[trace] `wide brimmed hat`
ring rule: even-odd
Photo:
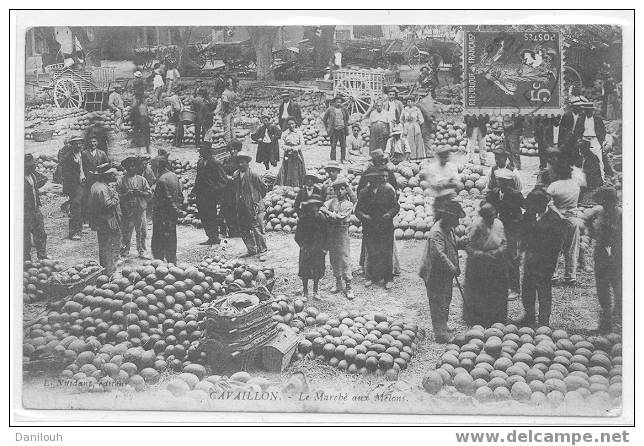
[[[332,160],[325,163],[324,162],[323,168],[326,170],[331,169],[342,170],[341,166],[340,165],[337,161]]]
[[[373,177],[377,177],[384,176],[388,174],[388,170],[379,168],[372,166],[368,168],[367,168],[362,175],[362,176],[366,178]]]
[[[441,204],[437,210],[441,213],[450,215],[455,216],[459,218],[464,218],[466,215],[460,203],[453,201],[448,201]]]
[[[340,175],[332,184],[333,187],[336,188],[342,186],[349,186],[348,179],[342,175]]]
[[[266,113],[262,113],[264,114],[261,114],[260,119],[262,119],[266,118],[270,120],[271,118],[272,120],[272,117]]]
[[[105,163],[96,167],[95,171],[93,173],[96,175],[101,175],[116,174],[117,170],[109,163]]]
[[[514,180],[514,176],[512,171],[510,169],[506,168],[499,168],[501,169],[497,169],[494,171],[494,175],[497,179],[508,180]]]
[[[315,182],[319,182],[321,180],[318,174],[314,172],[307,172],[304,177],[305,181],[307,178],[311,178],[314,179]]]
[[[340,100],[344,101],[345,100],[344,96],[340,95],[338,95],[333,98],[333,101]]]
[[[136,165],[139,161],[140,160],[133,156],[130,156],[121,161],[121,165],[123,168],[127,168],[129,166],[136,166]]]
[[[252,161],[253,158],[251,154],[247,152],[239,152],[236,156],[237,159],[245,159],[249,162]]]
[[[594,109],[596,108],[593,102],[588,101],[586,102],[585,102],[578,104],[582,109]]]
[[[361,126],[359,124],[355,123],[350,127],[353,129],[358,128],[356,129],[361,130]]]
[[[320,206],[324,204],[324,203],[320,196],[316,194],[313,194],[306,200],[301,203],[302,206],[307,206],[318,205]]]
[[[376,149],[371,152],[371,156],[369,160],[373,162],[380,162],[388,160],[389,158],[388,154],[387,154],[381,149]]]
[[[533,189],[526,197],[526,201],[531,202],[536,202],[545,205],[549,203],[551,198],[549,194],[545,190],[541,189]]]
[[[399,93],[399,90],[395,87],[390,87],[387,91],[387,93],[392,92]]]
[[[286,91],[284,92],[283,92],[279,95],[283,98],[286,97],[290,97],[291,95],[291,93]]]
[[[69,137],[67,142],[84,141],[84,139],[83,135],[77,132],[73,132]]]

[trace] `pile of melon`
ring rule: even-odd
[[[50,178],[52,177],[54,172],[58,165],[57,156],[44,154],[34,154],[34,159],[37,163],[36,170]]]
[[[25,360],[54,359],[66,366],[63,376],[77,380],[93,378],[92,383],[96,383],[103,377],[119,373],[114,367],[127,373],[130,377],[138,373],[145,379],[151,372],[141,375],[144,369],[152,369],[162,373],[166,368],[181,370],[187,365],[203,362],[206,358],[199,345],[202,333],[195,313],[190,310],[210,301],[219,293],[213,285],[215,281],[192,266],[178,266],[154,260],[144,265],[124,267],[121,273],[116,273],[111,280],[106,276],[100,276],[95,285],[86,287],[83,291],[64,300],[52,303],[48,314],[26,332],[23,348]]]
[[[393,320],[380,313],[362,314],[355,310],[340,312],[337,317],[331,317],[312,308],[304,308],[305,324],[312,324],[315,320],[315,328],[309,330],[304,333],[304,339],[300,342],[296,359],[301,360],[305,358],[318,361],[351,374],[367,375],[372,373],[393,381],[397,380],[400,372],[406,369],[417,348],[416,340],[418,328],[416,324],[399,320]]]
[[[103,269],[96,261],[91,260],[84,263],[80,263],[61,271],[57,271],[53,272],[50,278],[50,282],[67,285],[71,285],[79,282],[85,279],[89,276]]]
[[[622,385],[622,348],[620,335],[613,333],[603,336],[570,335],[564,330],[542,326],[536,329],[498,323],[485,330],[482,326],[475,326],[464,334],[458,336],[447,346],[434,371],[429,372],[423,379],[422,385],[427,392],[442,397],[461,395],[469,396],[481,402],[513,400],[538,405],[582,402],[586,399],[605,402],[621,397]]]
[[[520,145],[520,149],[521,155],[530,156],[538,156],[538,147],[535,138],[523,138]]]
[[[239,259],[233,260],[229,260],[221,256],[207,256],[199,263],[198,268],[206,277],[212,278],[212,289],[218,294],[225,294],[229,288],[236,289],[240,289],[255,288],[259,286],[266,286],[269,282],[275,278],[275,273],[272,267],[263,266],[261,267],[243,262]]]
[[[454,150],[465,147],[467,144],[467,138],[465,132],[465,125],[462,123],[457,123],[453,120],[440,120],[435,123],[435,132],[431,133],[430,136],[431,150],[434,151],[438,149],[438,147],[447,146]]]
[[[44,297],[44,290],[51,276],[56,272],[62,271],[65,268],[59,262],[47,259],[33,261],[29,260],[25,261],[23,265],[23,302],[27,304],[40,300]]]

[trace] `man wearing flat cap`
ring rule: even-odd
[[[283,132],[288,126],[288,118],[290,117],[294,118],[297,126],[299,127],[302,122],[302,115],[300,106],[292,98],[290,92],[284,92],[281,94],[282,102],[279,107],[278,113],[279,125],[280,128]]]
[[[525,206],[525,201],[521,192],[515,189],[515,185],[513,173],[509,168],[497,169],[495,175],[497,186],[486,194],[486,201],[495,207],[498,213],[498,217],[503,224],[507,241],[507,247],[506,252],[509,277],[510,292],[509,299],[512,300],[518,298],[520,287],[520,275],[519,268],[520,260],[519,237],[520,224]]]
[[[264,236],[264,219],[265,209],[263,200],[266,194],[267,188],[261,177],[249,168],[249,164],[252,160],[252,155],[242,151],[237,156],[239,168],[233,176],[233,186],[236,208],[237,226],[248,252],[241,257],[247,257],[259,255],[259,261],[265,261],[265,255],[267,248]]]
[[[115,182],[116,169],[107,163],[97,166],[94,172],[95,181],[90,190],[88,201],[88,216],[91,229],[97,232],[99,256],[99,264],[105,268],[105,274],[110,275],[115,272],[121,244],[121,211],[119,195],[115,188],[109,185]]]
[[[209,142],[202,141],[199,147],[199,151],[200,157],[197,163],[195,183],[192,192],[196,198],[198,211],[207,239],[202,245],[216,245],[220,244],[219,230],[218,207],[222,202],[225,189],[230,179],[226,173],[221,162],[214,157],[214,152]]]
[[[44,186],[47,181],[47,177],[36,171],[36,162],[32,154],[26,154],[24,161],[24,235],[24,244],[23,248],[24,256],[23,261],[31,260],[31,247],[35,246],[38,259],[43,259],[47,258],[46,249],[47,235],[45,231],[43,214],[40,209],[41,203],[39,189]]]
[[[453,279],[461,274],[459,263],[458,248],[454,233],[454,228],[459,225],[459,219],[466,216],[459,202],[450,200],[443,203],[435,212],[436,221],[430,231],[421,263],[419,275],[425,282],[430,309],[431,318],[435,341],[439,343],[448,343],[451,337],[451,332],[447,324],[452,296]]]
[[[121,205],[122,221],[122,231],[121,256],[126,258],[129,254],[132,235],[134,231],[136,235],[136,245],[139,258],[148,259],[146,252],[147,224],[146,211],[148,207],[148,203],[152,197],[152,193],[148,182],[143,176],[138,173],[140,166],[140,160],[135,157],[129,157],[123,160],[121,164],[126,172],[117,182],[117,188]]]
[[[342,105],[343,101],[343,97],[339,96],[333,99],[332,103],[325,112],[322,119],[327,133],[330,139],[331,148],[330,155],[330,160],[336,160],[336,149],[338,144],[340,145],[341,153],[340,163],[344,163],[346,156],[346,138],[349,132],[349,113]]]
[[[271,122],[271,119],[268,115],[264,114],[261,118],[262,125],[251,135],[251,140],[258,144],[256,158],[256,162],[265,164],[265,170],[269,170],[271,165],[276,166],[279,159],[279,142],[282,132],[279,127]]]

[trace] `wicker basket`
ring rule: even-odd
[[[67,296],[75,294],[83,290],[86,286],[94,284],[99,276],[103,274],[105,268],[101,268],[78,282],[71,284],[63,284],[50,280],[44,287],[44,293],[49,301],[61,299]]]
[[[266,371],[279,373],[285,370],[290,363],[303,336],[297,334],[293,331],[283,331],[261,348],[261,354],[263,367]]]
[[[53,138],[54,130],[42,130],[40,131],[34,131],[32,135],[35,142],[44,142],[49,140]]]

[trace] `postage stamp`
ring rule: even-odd
[[[525,32],[485,31],[465,30],[464,35],[464,107],[466,112],[481,113],[547,114],[560,112],[563,106],[561,89],[562,57],[561,36],[559,32],[533,31]]]

